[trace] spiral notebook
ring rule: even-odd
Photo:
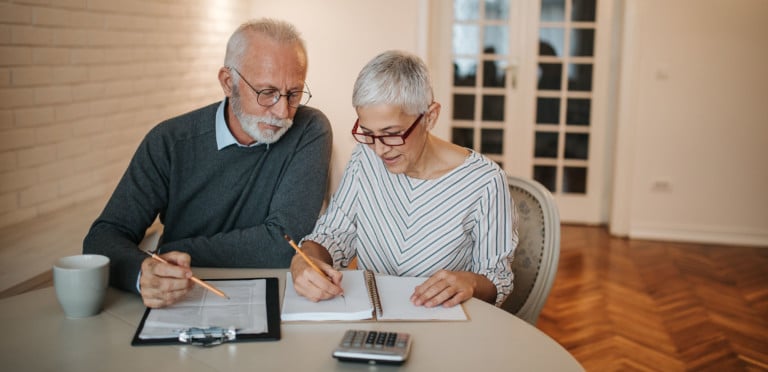
[[[342,287],[345,294],[328,300],[313,302],[298,294],[294,289],[291,273],[287,272],[283,306],[281,316],[282,321],[363,321],[367,320],[388,321],[459,321],[468,319],[462,304],[450,308],[441,306],[430,308],[414,305],[409,301],[414,289],[428,278],[421,277],[405,277],[376,274],[370,271],[358,270],[343,271]]]

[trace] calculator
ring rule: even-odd
[[[332,355],[340,361],[346,361],[363,362],[373,364],[402,364],[408,358],[412,343],[411,334],[400,332],[374,331],[358,330],[347,330]]]

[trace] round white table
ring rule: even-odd
[[[53,288],[49,287],[6,299],[0,301],[0,365],[6,371],[186,371],[371,371],[388,370],[423,371],[583,371],[582,367],[565,349],[536,328],[506,312],[482,301],[472,299],[463,304],[471,320],[454,322],[360,322],[348,323],[334,322],[281,324],[282,338],[277,341],[231,343],[209,348],[182,345],[133,347],[129,344],[146,309],[138,296],[110,288],[103,312],[96,316],[83,319],[67,319],[58,305]],[[330,354],[348,328],[407,332],[412,334],[414,342],[409,359],[402,366],[372,365],[336,361]],[[201,278],[231,278],[276,277],[280,280],[281,302],[286,269],[198,269],[194,272]]]

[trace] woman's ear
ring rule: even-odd
[[[437,123],[441,108],[441,106],[438,102],[434,102],[429,106],[425,115],[427,119],[427,125],[426,130],[430,131],[434,128]]]
[[[224,94],[227,97],[231,97],[233,92],[234,86],[234,82],[229,68],[223,65],[220,69],[218,73],[218,78]]]

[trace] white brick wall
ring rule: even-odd
[[[226,41],[229,35],[251,12],[249,1],[187,0],[29,0],[12,2],[0,0],[0,227],[11,225],[85,201],[110,195],[138,144],[148,130],[162,120],[221,99],[221,90],[216,79],[218,67],[222,64]]]

